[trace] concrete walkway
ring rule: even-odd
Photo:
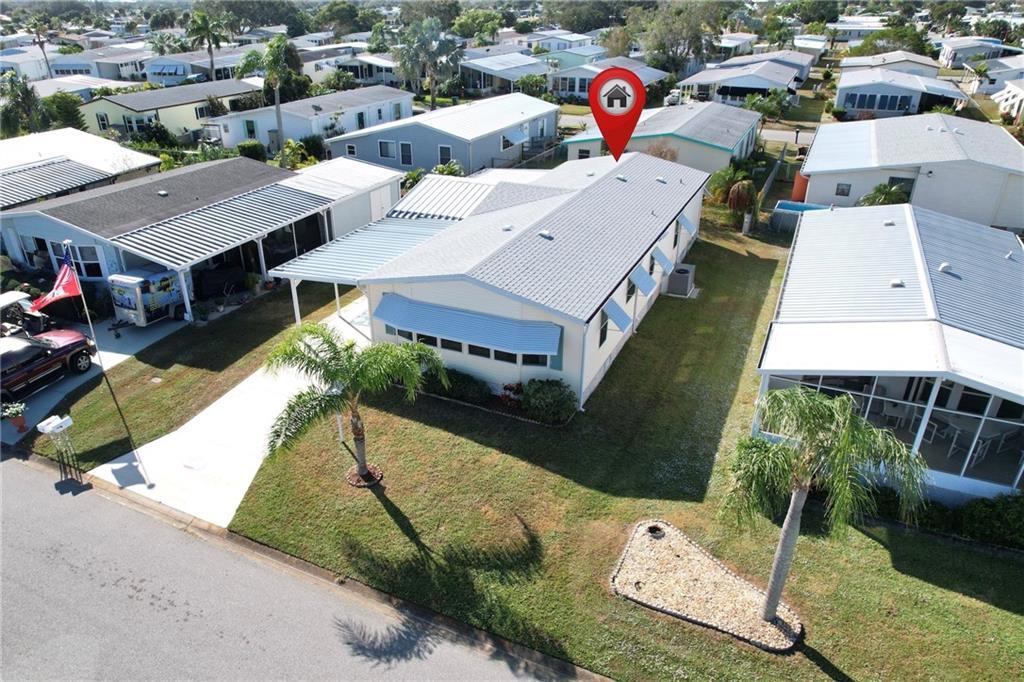
[[[173,432],[96,468],[90,474],[221,527],[228,525],[263,461],[270,427],[291,396],[308,385],[304,379],[289,371],[272,375],[261,369],[247,378],[207,408]],[[360,297],[341,310],[342,320],[333,314],[323,321],[344,336],[360,345],[368,344],[369,317],[366,298]]]

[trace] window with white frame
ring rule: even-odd
[[[98,126],[101,131],[106,131],[109,127],[109,119],[107,114],[102,112],[97,112],[96,117]]]
[[[438,163],[442,165],[446,164],[450,162],[452,158],[452,150],[451,146],[445,145],[440,145],[438,148]]]
[[[393,159],[396,157],[395,146],[395,142],[391,141],[382,140],[378,142],[378,149],[379,157],[383,159]]]
[[[356,146],[355,144],[346,144],[346,155],[351,157],[355,157],[357,155]]]
[[[208,104],[202,104],[195,107],[195,115],[197,119],[204,119],[210,116],[210,108]]]
[[[603,346],[607,339],[608,334],[609,316],[602,310],[600,314],[599,342],[599,346]]]
[[[578,159],[589,159],[591,156],[591,149],[578,149]]]
[[[838,183],[836,186],[835,196],[850,196],[851,184],[847,183]]]
[[[399,142],[400,158],[400,163],[404,166],[409,166],[413,165],[412,145],[408,142]]]
[[[123,115],[123,121],[127,132],[141,133],[147,126],[155,120],[155,116],[151,115],[145,116],[135,116]]]
[[[402,117],[402,110],[400,101],[393,103],[393,120],[400,120]]]
[[[77,275],[81,278],[101,278],[105,276],[100,258],[101,250],[94,246],[78,246],[71,244],[69,247]],[[50,250],[56,263],[56,270],[59,270],[61,260],[64,253],[64,248],[62,244],[55,242],[50,242]]]

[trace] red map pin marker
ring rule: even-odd
[[[645,89],[640,79],[630,70],[619,67],[612,67],[602,71],[592,80],[589,90],[589,100],[595,119],[612,155],[617,161],[623,152],[636,126],[645,104],[646,96]]]

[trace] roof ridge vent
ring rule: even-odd
[[[942,261],[938,267],[938,271],[944,273],[948,273],[952,271],[952,265],[947,261]]]
[[[662,176],[658,176],[655,178],[656,182],[663,184],[667,184],[667,180]]]
[[[904,280],[900,278],[892,278],[889,283],[890,288],[904,288],[905,284]]]
[[[550,231],[545,229],[539,231],[538,234],[541,237],[547,240],[553,240],[554,238]]]
[[[622,174],[616,174],[616,179],[623,182],[626,182],[626,177]]]
[[[512,231],[513,227],[513,225],[512,224],[508,224],[502,227],[502,232],[508,232]]]
[[[887,219],[883,221],[883,225],[886,226],[895,226],[895,221],[891,219]]]
[[[932,131],[934,130],[933,126],[929,125],[926,125],[926,130],[928,131]]]

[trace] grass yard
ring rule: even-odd
[[[590,106],[574,104],[564,103],[560,107],[560,113],[570,115],[576,115],[581,116],[590,115],[592,112]]]
[[[730,449],[749,429],[758,382],[754,370],[784,270],[786,247],[717,227],[722,212],[715,210],[688,260],[698,265],[699,300],[659,299],[582,413],[565,428],[550,430],[424,397],[410,405],[394,393],[373,399],[365,410],[370,460],[383,466],[385,486],[369,491],[349,488],[342,478],[351,461],[339,451],[332,422],[313,430],[295,451],[266,460],[231,524],[233,531],[493,632],[616,678],[629,679],[692,677],[711,679],[783,678],[1006,679],[1024,675],[1024,561],[914,533],[870,527],[853,530],[843,539],[825,537],[816,514],[808,512],[786,596],[808,626],[807,649],[788,658],[770,655],[717,634],[654,613],[610,594],[608,579],[633,523],[656,515],[678,525],[741,574],[764,586],[779,530],[766,519],[748,534],[735,531],[717,517]],[[356,646],[385,655],[414,636],[400,629],[382,637],[371,634]]]
[[[141,446],[173,431],[223,395],[261,366],[271,348],[294,321],[290,291],[284,287],[247,304],[241,308],[204,326],[185,327],[111,369],[108,377],[123,413],[123,420],[106,384],[99,376],[70,393],[55,409],[53,413],[70,414],[75,423],[72,435],[82,467],[89,469],[132,450],[132,445]],[[330,286],[310,283],[299,288],[301,311],[306,319],[321,319],[334,310],[333,290]],[[21,446],[46,456],[56,455],[51,442],[33,429],[21,442]],[[358,296],[358,290],[345,293],[342,305]]]

